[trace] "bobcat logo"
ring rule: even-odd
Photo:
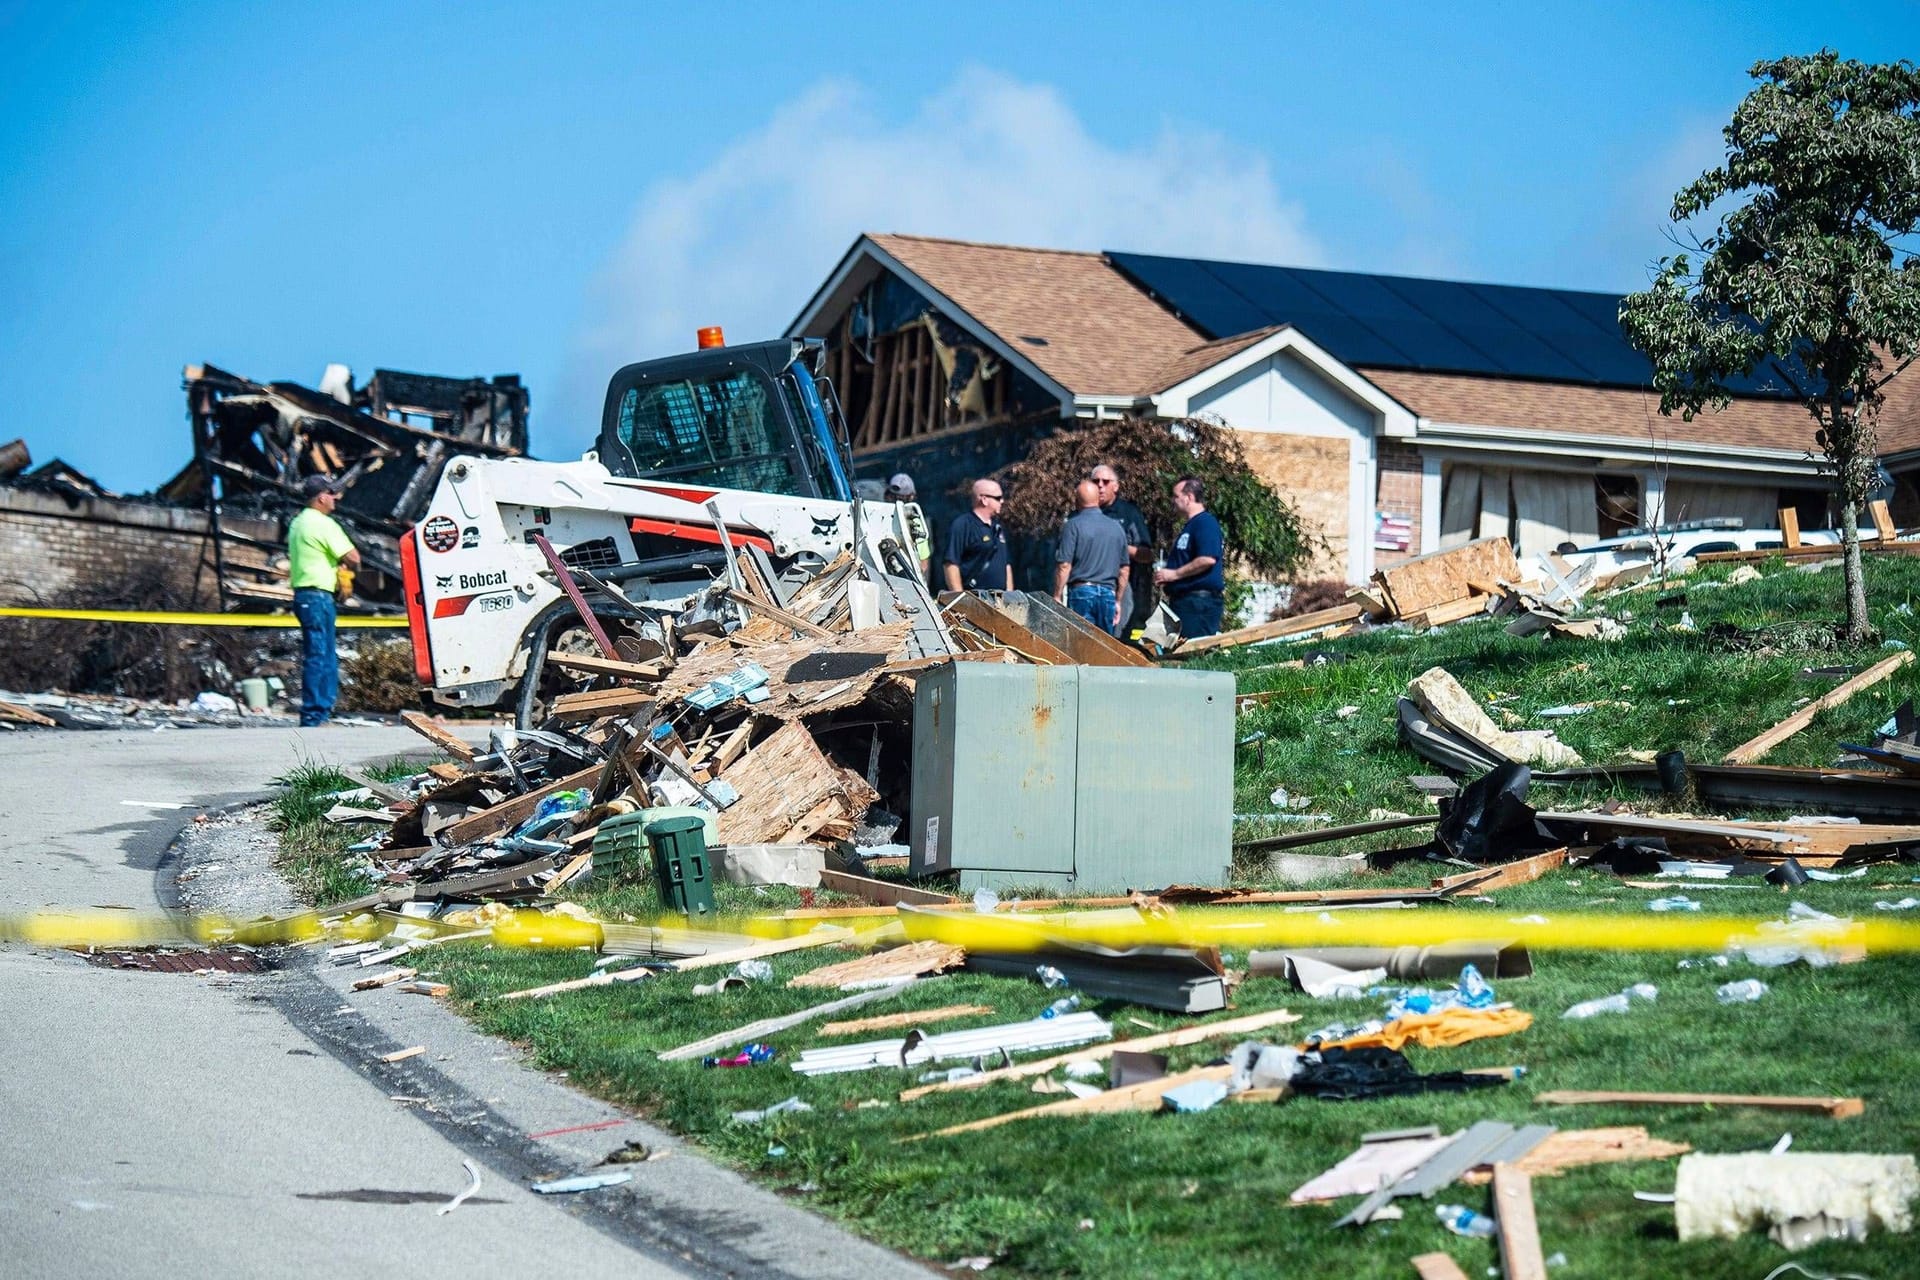
[[[445,590],[452,586],[453,580],[453,575],[435,575],[435,585],[438,590]]]
[[[813,527],[812,532],[815,537],[823,538],[831,536],[837,529],[839,522],[839,517],[813,517],[812,522]]]

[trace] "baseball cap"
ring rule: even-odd
[[[896,493],[909,497],[916,496],[916,487],[911,477],[905,473],[895,473],[886,484],[889,492]]]
[[[305,477],[301,483],[301,493],[308,501],[326,492],[340,493],[341,489],[337,481],[324,475],[315,474]]]

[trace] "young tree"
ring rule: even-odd
[[[1847,638],[1857,644],[1870,637],[1857,522],[1877,473],[1875,422],[1882,387],[1920,350],[1920,272],[1911,238],[1920,222],[1920,71],[1910,62],[1871,66],[1823,52],[1757,63],[1749,72],[1760,84],[1739,105],[1725,131],[1727,159],[1677,194],[1670,214],[1677,224],[1708,212],[1725,199],[1716,229],[1699,241],[1699,261],[1684,253],[1661,261],[1652,288],[1624,299],[1619,318],[1631,341],[1651,358],[1663,413],[1687,417],[1729,402],[1728,379],[1768,364],[1800,397],[1817,423],[1814,438],[1833,469],[1842,515]]]
[[[998,473],[1008,497],[1000,515],[1011,530],[1031,536],[1051,537],[1074,508],[1074,486],[1097,464],[1113,465],[1121,475],[1124,495],[1139,506],[1158,542],[1167,543],[1183,523],[1171,501],[1171,485],[1188,473],[1206,482],[1208,507],[1224,526],[1231,558],[1257,573],[1279,579],[1289,577],[1310,560],[1321,544],[1302,523],[1293,508],[1254,474],[1232,429],[1193,419],[1128,418],[1068,425],[1031,446],[1025,458]]]

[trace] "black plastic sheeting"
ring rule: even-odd
[[[1289,1085],[1296,1094],[1328,1100],[1356,1100],[1437,1092],[1460,1092],[1508,1083],[1502,1076],[1472,1075],[1456,1071],[1419,1074],[1400,1051],[1373,1047],[1353,1049],[1331,1048],[1319,1050],[1318,1061],[1306,1060]]]

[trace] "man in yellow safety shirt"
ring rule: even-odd
[[[340,494],[335,482],[322,474],[306,477],[301,490],[307,504],[289,525],[290,584],[294,592],[293,608],[301,627],[303,645],[301,726],[321,726],[331,717],[339,686],[338,660],[335,643],[335,592],[339,585],[342,565],[357,570],[361,558],[347,533],[332,515]]]

